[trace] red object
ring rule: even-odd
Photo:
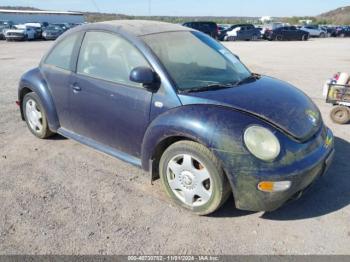
[[[333,78],[336,80],[338,80],[340,75],[340,73],[336,73]]]
[[[20,105],[20,101],[16,101],[16,103],[19,107]]]

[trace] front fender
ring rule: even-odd
[[[52,96],[50,92],[47,84],[38,67],[27,72],[21,77],[18,90],[18,99],[20,103],[21,107],[21,113],[23,118],[22,101],[27,89],[31,91],[36,93],[39,97],[46,113],[49,127],[51,131],[56,131],[59,127],[59,122],[58,117]]]
[[[215,127],[212,122],[207,121],[207,115],[210,114],[210,107],[203,105],[191,105],[187,106],[182,106],[171,109],[156,117],[151,123],[147,129],[144,136],[141,150],[142,166],[145,170],[149,170],[149,160],[151,160],[157,146],[160,143],[166,139],[172,137],[185,137],[203,144],[210,147],[213,134]]]
[[[141,153],[142,167],[146,170],[150,170],[149,162],[152,158],[155,152],[157,145],[169,137],[184,137],[198,142],[208,147],[222,161],[222,152],[238,153],[244,151],[241,141],[242,131],[248,125],[253,122],[256,118],[241,112],[221,106],[213,105],[202,105],[196,104],[190,105],[182,106],[169,110],[155,118],[149,126],[145,134],[142,145]],[[225,163],[221,164],[225,167]]]

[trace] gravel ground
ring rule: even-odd
[[[235,209],[232,198],[217,212],[211,216],[198,217],[173,205],[163,192],[159,180],[152,187],[148,176],[140,170],[71,140],[57,136],[49,140],[39,140],[32,135],[20,119],[18,109],[14,103],[17,97],[17,83],[22,73],[38,64],[41,57],[52,42],[0,43],[0,254],[7,254],[350,254],[350,138],[349,125],[334,125],[329,119],[330,106],[322,100],[322,86],[324,81],[336,71],[350,71],[350,39],[316,39],[305,42],[244,42],[224,43],[234,52],[255,72],[271,75],[296,85],[313,98],[321,110],[325,121],[332,129],[336,137],[336,159],[327,176],[320,179],[307,195],[295,202],[291,203],[272,213],[243,212]]]

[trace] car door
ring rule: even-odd
[[[129,75],[132,69],[139,66],[146,66],[150,67],[143,55],[130,43],[122,37],[118,35],[106,32],[91,31],[86,33],[80,50],[76,73],[73,76],[71,83],[71,117],[73,124],[73,131],[77,134],[93,140],[98,143],[137,157],[140,155],[140,150],[143,136],[149,122],[150,106],[152,98],[152,92],[146,89],[140,84],[129,81]]]
[[[282,30],[283,39],[286,40],[290,40],[291,38],[290,31],[289,27],[283,27]]]
[[[235,28],[236,32],[236,40],[242,40],[244,38],[245,28],[244,26],[239,26]]]
[[[251,39],[256,35],[256,31],[254,26],[250,25],[248,26],[247,27],[247,32],[246,39]]]
[[[298,29],[294,26],[291,26],[289,31],[290,37],[289,39],[292,40],[296,40],[301,39],[301,36],[299,30],[296,30]]]
[[[317,36],[318,32],[316,30],[313,26],[308,26],[305,28],[307,28],[311,36]]]
[[[70,130],[72,129],[70,118],[70,107],[69,98],[71,90],[69,86],[71,81],[72,73],[76,59],[80,42],[83,35],[78,33],[67,37],[63,40],[57,43],[50,53],[44,57],[43,61],[41,64],[40,69],[45,79],[54,101],[56,110],[61,127]]]

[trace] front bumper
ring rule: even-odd
[[[249,172],[242,172],[239,174],[228,174],[233,191],[236,207],[241,210],[258,211],[273,211],[280,207],[289,200],[297,198],[319,177],[326,173],[327,170],[331,164],[334,156],[334,145],[332,132],[328,128],[326,141],[310,154],[299,160],[282,167],[277,165],[273,170],[256,170],[254,173],[252,167]],[[291,186],[287,190],[280,192],[263,192],[258,189],[258,184],[263,181],[291,181]]]
[[[24,35],[22,36],[16,36],[10,35],[12,36],[6,36],[6,40],[20,41],[25,40],[25,36]]]
[[[46,40],[55,40],[59,37],[57,36],[51,35],[47,35],[42,37]]]

